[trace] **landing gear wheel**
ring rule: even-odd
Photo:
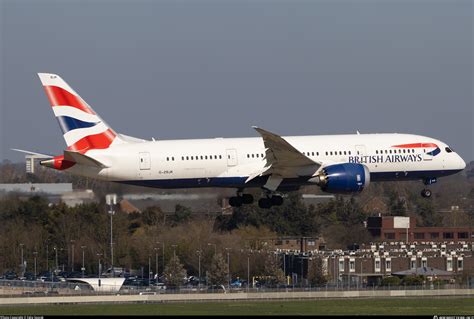
[[[254,199],[252,195],[250,194],[244,194],[241,196],[243,204],[252,204],[254,201]]]
[[[242,206],[242,197],[230,197],[229,200],[229,205],[233,207],[238,207]]]
[[[272,205],[272,203],[270,199],[268,198],[260,198],[258,202],[259,207],[262,208],[267,209],[271,207]]]
[[[422,197],[427,198],[431,197],[432,193],[429,189],[423,189],[421,193]]]
[[[272,196],[271,199],[271,204],[274,206],[281,206],[283,203],[283,198],[280,196]]]

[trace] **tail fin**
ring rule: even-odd
[[[78,152],[84,154],[89,150],[94,149],[106,149],[115,141],[119,141],[120,139],[115,131],[103,121],[97,113],[58,75],[43,73],[38,73],[56,117],[63,132],[63,136],[67,145],[67,150]]]

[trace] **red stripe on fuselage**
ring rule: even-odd
[[[102,133],[87,136],[81,139],[72,145],[68,147],[68,150],[79,152],[83,154],[87,152],[88,150],[93,149],[104,149],[108,148],[115,138],[116,134],[110,129]]]
[[[63,155],[59,155],[61,156],[55,156],[54,159],[54,168],[58,170],[64,170],[69,168],[75,165],[76,163],[71,161],[65,160]]]
[[[392,147],[401,148],[423,148],[438,147],[436,144],[432,143],[413,143],[411,144],[404,144],[392,146]]]
[[[48,98],[52,107],[59,106],[70,106],[81,110],[87,113],[96,115],[96,113],[90,109],[84,101],[80,97],[73,94],[69,92],[62,88],[55,86],[44,86],[45,91]]]

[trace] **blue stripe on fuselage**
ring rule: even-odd
[[[262,187],[266,182],[269,176],[262,176],[254,179],[248,183],[245,183],[247,177],[224,177],[202,178],[178,179],[164,179],[142,180],[120,181],[115,182],[132,185],[167,189],[180,188],[216,187],[237,188],[243,188]],[[370,174],[371,181],[388,181],[411,180],[419,180],[429,178],[440,177],[454,174],[462,170],[433,170],[431,171],[421,171],[401,172],[379,172]],[[277,190],[291,190],[296,189],[300,186],[309,185],[315,185],[306,181],[311,177],[303,177],[299,178],[284,179]]]

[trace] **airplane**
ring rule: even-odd
[[[258,201],[259,208],[268,208],[282,205],[284,193],[296,190],[305,185],[318,185],[324,192],[340,194],[360,193],[372,182],[391,181],[422,180],[425,185],[436,183],[438,178],[462,171],[466,165],[463,159],[445,143],[433,138],[417,135],[392,133],[376,134],[350,134],[315,136],[281,136],[258,127],[253,127],[260,137],[168,140],[145,140],[117,133],[58,75],[45,73],[38,74],[63,134],[67,146],[62,155],[56,156],[14,149],[41,158],[40,165],[72,174],[126,184],[167,189],[209,187],[231,188],[236,190],[236,195],[229,198],[230,206],[237,207],[254,202],[253,194],[245,193],[245,189],[260,188],[263,194]],[[432,191],[426,188],[420,193],[424,197],[431,197]]]

